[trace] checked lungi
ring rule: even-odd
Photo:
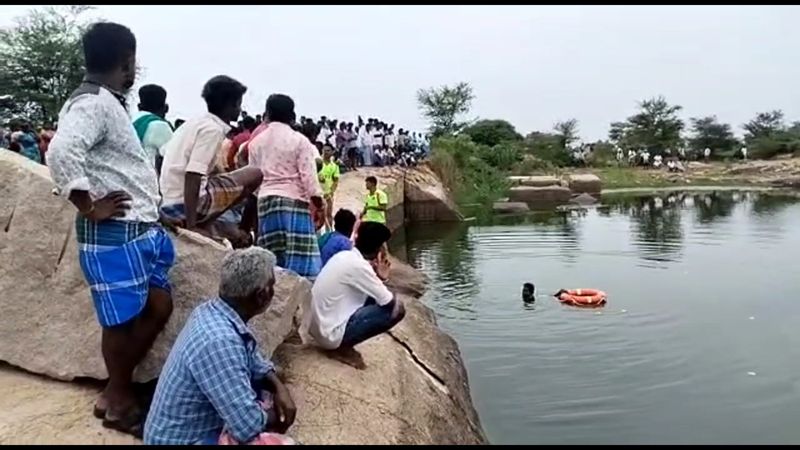
[[[150,286],[170,291],[168,272],[175,260],[175,252],[172,242],[164,229],[158,223],[149,223],[109,220],[98,222],[91,221],[79,215],[76,220],[76,235],[78,243],[80,265],[91,292],[98,320],[102,327],[111,327],[126,323],[138,316],[145,307]]]
[[[321,268],[321,260],[314,223],[311,216],[308,203],[299,200],[278,196],[268,196],[258,198],[259,231],[257,241],[258,246],[270,250],[276,255],[277,265],[286,269],[294,271],[299,275],[313,280],[318,274]]]
[[[244,190],[244,186],[237,184],[233,178],[224,174],[208,177],[205,187],[200,193],[197,205],[197,221],[202,222],[207,218],[229,208],[237,202],[241,197]],[[181,220],[185,220],[185,205],[181,203],[169,205],[162,205],[160,209],[162,214],[170,219]]]

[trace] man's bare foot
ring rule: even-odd
[[[342,348],[334,350],[330,350],[325,352],[328,357],[353,367],[358,370],[362,370],[366,369],[366,365],[361,354],[353,348]]]

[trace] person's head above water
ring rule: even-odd
[[[523,283],[522,296],[523,301],[527,302],[531,302],[535,301],[535,286],[531,283]]]

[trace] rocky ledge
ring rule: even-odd
[[[47,169],[7,151],[0,152],[0,219],[4,232],[0,234],[0,304],[4,312],[0,317],[0,360],[6,363],[0,369],[0,443],[66,444],[71,443],[130,443],[133,439],[103,428],[91,415],[91,407],[98,390],[97,383],[74,382],[78,379],[104,380],[106,374],[99,349],[99,332],[87,287],[81,275],[73,233],[74,209],[66,201],[51,194],[52,185]],[[360,347],[368,368],[360,371],[326,358],[313,349],[289,341],[302,308],[310,299],[310,283],[289,272],[279,270],[275,301],[268,311],[251,323],[264,353],[274,353],[298,405],[298,420],[291,433],[302,442],[311,444],[384,443],[478,444],[487,442],[471,401],[466,373],[456,343],[437,327],[433,312],[417,300],[424,290],[424,279],[418,271],[396,261],[391,282],[409,306],[406,319],[392,331]],[[174,288],[175,312],[136,376],[142,382],[156,378],[176,336],[195,304],[216,293],[218,266],[226,249],[189,232],[174,237],[179,260],[170,275]],[[360,205],[363,189],[341,190],[338,206]],[[368,171],[343,176],[342,185],[359,185]],[[380,171],[387,181],[403,179],[403,193],[409,176],[392,178]],[[445,211],[453,204],[446,199],[440,208]]]

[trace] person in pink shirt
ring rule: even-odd
[[[317,178],[315,158],[316,150],[306,136],[294,130],[291,125],[295,120],[294,101],[284,94],[273,94],[266,101],[266,114],[269,125],[248,143],[249,165],[260,168],[263,174],[263,180],[258,192],[258,216],[259,220],[257,245],[273,252],[276,256],[278,265],[313,280],[321,270],[321,260],[314,223],[309,207],[312,203],[317,214],[324,214],[325,208],[320,185]]]

